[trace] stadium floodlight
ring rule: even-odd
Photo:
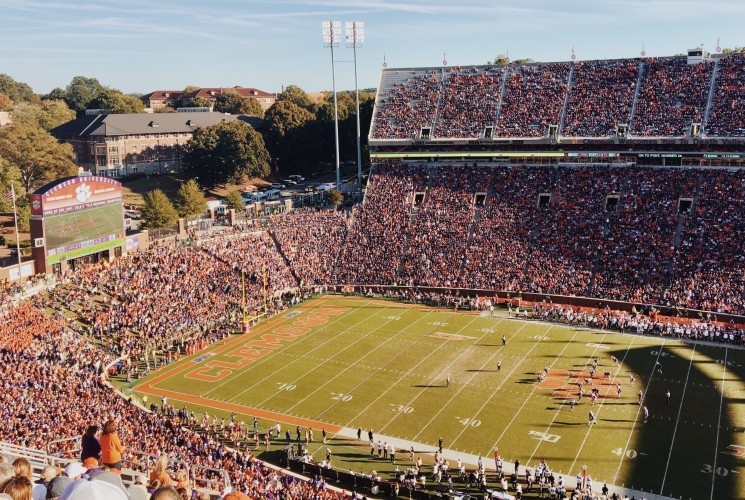
[[[351,21],[353,22],[346,22],[346,29],[347,45],[354,49],[354,66],[355,86],[356,108],[356,128],[357,150],[358,183],[358,187],[361,196],[362,190],[362,169],[360,120],[359,97],[358,84],[357,61],[356,50],[358,45],[364,42],[364,23]]]
[[[322,31],[324,46],[331,48],[332,81],[334,108],[335,142],[336,185],[337,189],[341,190],[340,179],[339,139],[338,124],[338,113],[337,96],[335,84],[335,72],[334,47],[339,45],[339,39],[341,35],[341,25],[340,21],[324,21],[322,24]]]

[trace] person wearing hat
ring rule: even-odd
[[[40,475],[40,479],[34,486],[32,496],[33,500],[43,500],[47,498],[48,484],[57,476],[59,472],[57,468],[52,466],[47,466],[42,471]]]
[[[66,466],[64,470],[65,475],[73,481],[77,480],[82,478],[85,473],[87,473],[87,469],[79,462],[72,462]]]
[[[71,484],[71,480],[65,476],[60,475],[55,477],[47,484],[46,489],[46,499],[51,500],[55,500],[59,499],[67,487]]]
[[[65,489],[60,497],[60,500],[129,500],[128,495],[121,489],[105,481],[89,481],[85,479],[80,479],[73,482]]]

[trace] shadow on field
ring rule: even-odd
[[[619,459],[617,467],[623,466],[624,472],[618,483],[631,481],[636,490],[642,487],[644,491],[673,497],[702,498],[743,498],[742,491],[737,491],[742,483],[727,476],[734,466],[742,464],[742,460],[727,456],[727,446],[742,439],[734,431],[733,416],[742,415],[742,410],[734,400],[723,395],[713,384],[704,390],[689,385],[681,405],[683,386],[690,380],[711,380],[711,373],[717,373],[721,377],[721,371],[702,372],[701,368],[714,363],[724,367],[725,346],[696,346],[698,357],[691,365],[691,355],[681,356],[677,350],[652,346],[607,351],[603,357],[605,364],[611,354],[623,361],[624,377],[627,371],[634,374],[645,388],[644,403],[650,414],[649,422],[645,423],[641,410],[631,419],[614,419],[601,416],[599,420],[633,429],[635,434],[629,442],[630,447],[640,447],[638,455]],[[728,378],[735,376],[741,382],[745,377],[745,366],[727,363],[726,374]],[[618,402],[607,401],[603,404],[640,407],[634,396],[634,401]],[[705,473],[705,465],[712,462],[717,465],[716,474]],[[659,360],[665,367],[664,375],[655,372],[655,363]],[[671,404],[665,404],[665,394],[669,389],[672,393]],[[700,428],[697,424],[711,424],[711,430]],[[711,359],[702,361],[701,355]],[[718,417],[720,426],[717,432]]]
[[[481,347],[498,347],[501,345],[499,344],[488,344],[481,343],[477,344],[474,344],[474,346]]]
[[[478,369],[467,369],[466,372],[483,373],[494,373],[498,372],[498,370],[494,370]]]
[[[447,386],[443,384],[420,384],[418,385],[414,385],[411,387],[422,388],[446,388]]]

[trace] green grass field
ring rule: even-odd
[[[593,331],[494,316],[422,308],[394,302],[330,296],[310,301],[254,328],[247,336],[238,336],[160,370],[139,382],[134,391],[158,403],[164,393],[177,406],[226,417],[234,410],[247,423],[257,414],[263,427],[279,422],[295,436],[295,425],[316,428],[310,449],[320,462],[327,446],[320,443],[320,428],[328,429],[335,467],[343,469],[390,471],[394,466],[369,457],[366,433],[370,428],[378,439],[395,443],[402,466],[408,465],[408,445],[414,445],[417,454],[431,457],[441,436],[447,458],[474,464],[480,454],[493,471],[492,451],[496,446],[506,461],[520,460],[522,466],[535,467],[542,458],[570,484],[585,464],[598,490],[603,482],[676,498],[742,498],[745,494],[745,420],[744,399],[745,352],[730,347],[683,343],[669,339]],[[568,403],[576,394],[571,381],[585,378],[595,356],[601,359],[592,384],[610,395],[593,403],[585,396],[573,410]],[[637,393],[641,390],[651,417],[645,424]],[[549,377],[539,386],[536,373],[549,366]],[[284,437],[273,444],[267,458],[284,444]],[[588,426],[589,410],[597,414],[597,424]],[[364,430],[362,442],[355,439],[358,426]],[[622,395],[617,399],[615,382],[621,383]],[[664,373],[652,373],[659,360]],[[611,381],[603,381],[605,370],[610,372]],[[619,365],[611,363],[611,355],[618,357]]]

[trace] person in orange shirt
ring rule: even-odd
[[[173,481],[167,471],[168,464],[168,460],[167,456],[160,456],[155,462],[153,469],[150,474],[150,481],[158,480],[161,487],[173,485]]]
[[[101,462],[115,472],[121,471],[122,467],[122,455],[123,447],[116,433],[117,427],[117,422],[113,419],[109,419],[104,426],[103,433],[100,438],[101,452]]]

